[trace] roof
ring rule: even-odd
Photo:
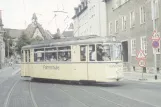
[[[24,29],[16,29],[4,28],[6,32],[8,35],[9,36],[14,39],[17,38],[19,38],[22,34],[24,31]]]
[[[46,36],[47,39],[51,39],[52,37],[52,35],[50,31],[49,30],[45,30]]]
[[[45,40],[46,39],[50,39],[50,36],[48,35],[50,35],[48,30],[47,33],[39,23],[34,24],[36,23],[32,23],[30,24],[29,24],[25,31],[25,34],[31,38],[32,38],[34,34],[36,29],[38,28]]]
[[[82,11],[72,17],[72,19],[76,19],[75,18],[80,16],[87,8],[87,6],[85,7],[81,10]]]
[[[73,36],[73,31],[64,31],[62,35],[65,37],[73,37],[74,35]]]
[[[117,43],[119,42],[120,44],[120,41],[112,41],[111,37],[101,37],[94,35],[88,35],[90,36],[75,37],[66,38],[54,40],[55,39],[50,40],[38,41],[32,44],[32,45],[25,46],[21,49],[36,48],[42,47],[57,46],[67,45],[78,44],[82,44],[97,43],[103,43],[105,42],[112,43],[116,42]]]

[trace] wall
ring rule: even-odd
[[[136,60],[136,56],[132,56],[131,53],[131,39],[136,39],[136,51],[139,51],[141,48],[141,41],[140,37],[145,36],[147,37],[147,59],[146,58],[147,69],[151,69],[154,65],[154,60],[151,42],[150,37],[152,36],[153,30],[152,16],[151,7],[151,2],[147,2],[151,0],[129,0],[124,4],[121,6],[117,8],[115,8],[115,6],[116,0],[108,0],[106,4],[107,8],[107,35],[109,35],[109,22],[112,22],[113,24],[112,29],[113,33],[111,34],[117,36],[119,40],[124,41],[128,41],[128,57],[129,61],[128,61],[131,68],[134,66],[137,67],[138,71],[142,71],[142,67],[141,69],[138,65],[138,63]],[[141,6],[145,6],[146,19],[144,24],[140,24],[140,8]],[[130,28],[130,12],[133,11],[134,9],[135,15],[135,26],[132,28]],[[127,25],[126,27],[127,29],[123,31],[122,28],[122,22],[121,18],[122,16],[126,16],[127,18]],[[159,13],[160,16],[158,20],[157,18],[157,27],[159,32],[161,32],[161,11]],[[119,22],[119,29],[118,33],[115,33],[114,30],[115,24],[114,26],[115,20],[118,20]],[[160,60],[160,56],[157,56],[158,60],[158,61]],[[159,62],[158,67],[160,67],[161,63]],[[161,5],[161,1],[159,0],[159,5]]]
[[[77,16],[74,20],[74,36],[84,36],[91,35],[106,36],[106,7],[105,2],[103,2],[99,0],[89,0],[87,9],[78,17]]]

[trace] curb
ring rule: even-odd
[[[157,81],[159,80],[154,81],[156,80],[150,81],[147,79],[142,79],[144,80],[140,79],[123,79],[125,80],[132,81],[139,82],[152,83],[161,83],[161,80]]]

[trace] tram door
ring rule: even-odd
[[[25,67],[24,72],[25,76],[30,76],[29,73],[29,69],[30,71],[29,67],[30,57],[30,50],[25,50]]]
[[[87,70],[88,80],[95,80],[96,78],[96,72],[95,72],[97,68],[96,64],[98,63],[94,63],[96,60],[96,45],[94,44],[92,44],[88,46],[87,56],[88,60]]]
[[[86,45],[80,45],[80,50],[79,48],[80,52],[79,50],[80,62],[81,62],[80,65],[81,73],[83,70],[83,74],[82,72],[83,76],[82,80],[88,80],[89,77],[88,72],[88,46]]]

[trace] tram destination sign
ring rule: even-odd
[[[60,69],[59,66],[48,66],[44,65],[43,68],[43,69],[48,70],[59,70]]]

